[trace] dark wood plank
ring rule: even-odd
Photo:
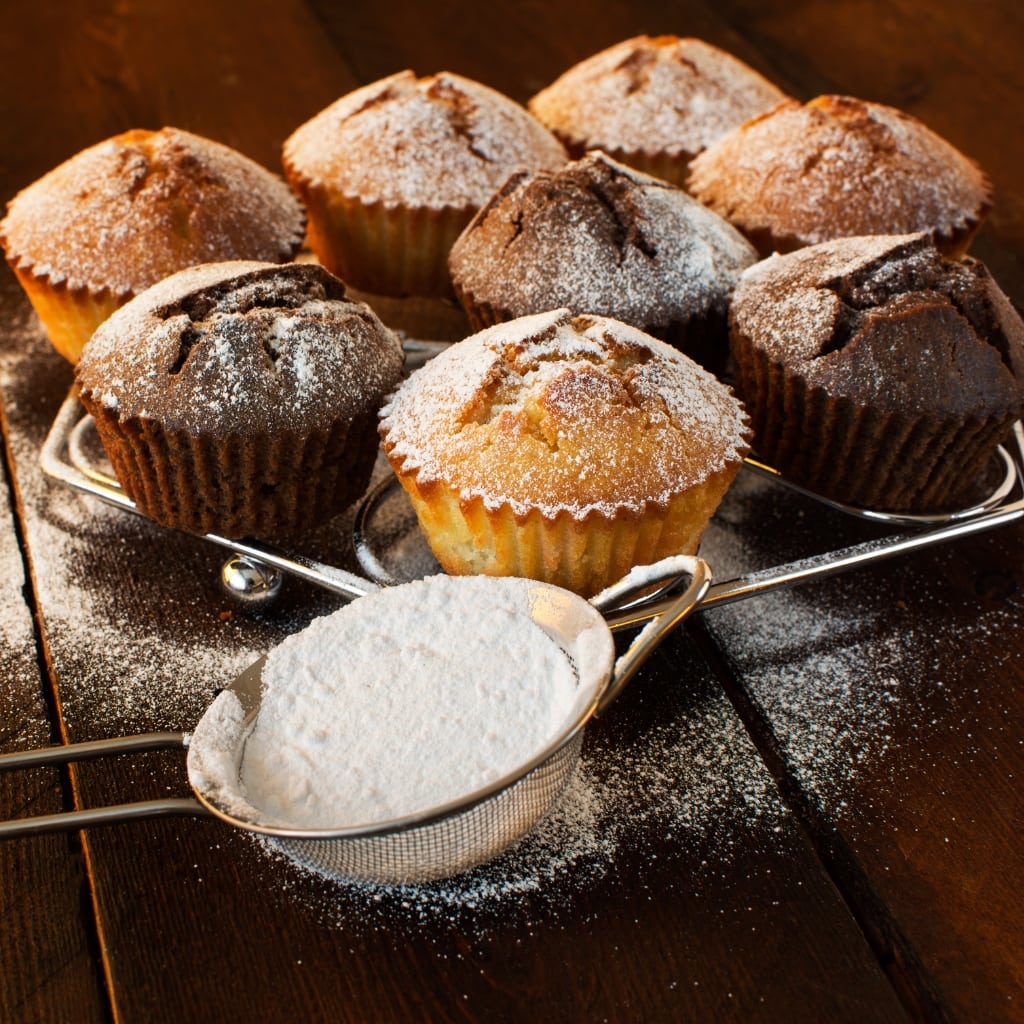
[[[5,199],[80,149],[124,130],[174,125],[231,145],[273,170],[280,171],[280,148],[286,136],[301,122],[357,83],[343,63],[336,60],[317,21],[303,3],[256,0],[242,10],[232,4],[162,3],[18,4],[10,19],[18,26],[0,37],[6,115],[0,122],[0,146],[17,157],[0,163],[0,185]],[[303,55],[287,64],[274,56]]]
[[[527,0],[513,6],[472,7],[461,0],[445,0],[427,7],[410,0],[397,0],[385,13],[369,4],[339,5],[326,2],[312,3],[338,50],[365,83],[409,67],[421,76],[447,70],[482,81],[523,103],[577,61],[619,41],[642,33],[677,32],[718,41],[756,62],[756,55],[707,3],[686,3],[685,11],[669,12],[662,4],[603,4],[599,16],[595,8],[578,2],[545,3]]]
[[[1019,644],[1024,611],[1020,546],[1024,532],[1017,526],[844,578],[706,613],[703,620],[735,681],[734,696],[843,891],[906,1000],[923,1019],[1020,1020],[1024,1015],[1024,937],[1019,926],[1019,886],[1024,854],[1019,836],[1024,708]],[[737,507],[749,503],[751,514],[736,513],[748,558],[751,545],[771,562],[781,555],[782,522],[796,520],[808,553],[865,533],[785,497],[766,496],[763,487],[731,495]],[[719,520],[719,549],[735,550],[736,540]]]
[[[0,1019],[7,1021],[52,1021],[66,1018],[69,1008],[75,1008],[75,1019],[85,1022],[105,1019],[105,994],[96,954],[94,921],[89,903],[85,868],[77,835],[40,838],[28,847],[15,843],[0,843],[0,954]],[[0,486],[0,624],[4,641],[0,647],[0,754],[55,743],[59,738],[56,720],[46,700],[30,601],[31,592],[17,535],[6,478]],[[0,819],[58,812],[70,798],[57,770],[41,770],[0,774]],[[13,282],[3,281],[1,305],[5,312],[16,310]]]

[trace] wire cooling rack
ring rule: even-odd
[[[1014,523],[1024,518],[1024,428],[1019,421],[1014,427],[1011,445],[997,448],[998,481],[984,499],[970,507],[946,514],[910,515],[860,509],[832,502],[793,484],[770,467],[748,457],[743,471],[764,476],[851,516],[893,528],[882,537],[714,583],[701,601],[701,608],[738,601],[779,588],[791,586],[858,568],[895,556]],[[230,586],[232,565],[239,590],[252,578],[265,582],[284,574],[303,579],[347,599],[360,597],[380,587],[403,582],[437,569],[415,527],[415,516],[395,478],[388,476],[366,494],[354,518],[353,545],[363,575],[257,541],[206,534],[204,539],[231,552],[225,571],[225,583]],[[103,458],[94,425],[72,388],[62,405],[41,450],[41,465],[46,475],[73,489],[130,512],[138,512],[133,501],[124,493]],[[631,607],[606,614],[612,628],[625,628],[643,623],[660,614],[673,598],[658,595]],[[401,572],[384,562],[385,549],[397,536],[409,547],[399,560]],[[385,532],[375,527],[386,511],[389,527]],[[275,586],[259,587],[258,596],[273,593]]]

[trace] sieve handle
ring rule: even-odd
[[[0,822],[0,839],[68,831],[91,826],[171,815],[212,816],[210,811],[193,798],[166,798],[10,820]],[[188,747],[189,736],[182,733],[162,732],[69,744],[0,755],[0,772],[61,764],[147,750]]]
[[[611,682],[596,706],[595,715],[601,714],[616,698],[623,688],[662,640],[698,606],[711,585],[711,571],[707,563],[699,557],[693,556],[678,561],[686,563],[686,568],[691,574],[691,582],[683,592],[669,604],[665,611],[651,620],[636,637],[626,652],[616,661]]]
[[[177,816],[214,817],[210,811],[193,798],[167,798],[156,800],[138,802],[10,820],[0,822],[0,840],[4,839],[71,831],[87,827],[167,816]]]

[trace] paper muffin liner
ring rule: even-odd
[[[414,475],[396,473],[416,512],[421,531],[445,572],[455,575],[521,576],[550,583],[589,597],[622,578],[633,566],[649,564],[674,554],[695,554],[706,526],[740,467],[740,461],[709,477],[699,485],[679,493],[663,505],[649,504],[641,513],[623,508],[613,516],[594,511],[581,520],[565,511],[549,517],[536,508],[518,516],[509,504],[492,507],[479,498],[466,499],[442,482],[420,489]]]
[[[13,259],[11,264],[17,279],[34,309],[52,345],[68,362],[76,363],[85,344],[98,326],[102,323],[118,308],[132,297],[130,293],[116,296],[107,289],[94,290],[83,286],[70,288],[64,280],[55,280],[31,266]]]
[[[917,417],[879,412],[830,395],[789,372],[734,336],[737,389],[751,418],[756,455],[793,482],[830,499],[857,507],[889,512],[934,513],[954,510],[965,502],[996,447],[1012,430],[1013,417],[984,420],[973,418],[942,418],[929,413]]]
[[[664,151],[631,151],[614,148],[600,147],[614,159],[637,170],[685,189],[685,186],[691,154],[683,152],[671,153]]]
[[[985,205],[974,214],[962,216],[956,225],[945,232],[923,226],[919,230],[929,231],[937,250],[949,259],[959,259],[968,254],[971,245],[987,216],[989,205]],[[790,253],[821,241],[814,241],[800,235],[782,231],[780,225],[760,224],[751,223],[734,225],[743,232],[762,258],[775,254]],[[892,229],[879,222],[878,233],[892,233]]]
[[[961,223],[948,233],[934,232],[932,236],[937,249],[947,257],[953,259],[959,259],[966,255],[986,218],[991,206],[990,202],[973,214],[965,215]]]
[[[463,308],[453,297],[412,296],[400,297],[378,295],[349,286],[346,293],[353,299],[368,304],[386,325],[410,338],[422,341],[451,342],[461,340],[475,331]]]
[[[377,454],[376,416],[369,413],[349,423],[337,423],[332,430],[308,435],[196,436],[180,431],[168,431],[152,420],[136,419],[121,423],[115,412],[83,397],[83,402],[95,420],[98,434],[120,484],[141,513],[168,527],[199,534],[214,533],[227,537],[277,540],[306,533],[355,502],[367,488]]]
[[[348,284],[365,292],[392,297],[411,296],[450,297],[454,296],[447,267],[447,257],[452,246],[475,212],[473,207],[414,207],[377,201],[365,202],[356,196],[345,195],[306,177],[295,167],[286,163],[285,173],[307,208],[307,244],[325,267]]]

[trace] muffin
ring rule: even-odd
[[[475,329],[506,320],[563,307],[619,319],[676,346],[709,368],[721,368],[728,348],[727,310],[729,297],[743,270],[758,260],[756,252],[737,230],[676,187],[615,162],[598,151],[555,171],[517,172],[478,213],[453,246],[448,262],[456,293]]]
[[[418,79],[412,71],[405,71],[358,89],[338,100],[295,131],[284,144],[283,159],[285,174],[309,210],[309,245],[322,263],[352,286],[371,295],[451,297],[446,261],[450,246],[478,208],[517,168],[554,168],[567,159],[562,145],[519,104],[490,88],[448,72]]]
[[[668,35],[654,37],[642,35],[617,44],[578,63],[528,101],[528,109],[562,141],[575,159],[589,149],[600,149],[628,165],[681,186],[685,184],[688,162],[728,132],[787,98],[785,94],[757,72],[732,55],[701,40]]]
[[[964,254],[992,204],[989,179],[974,162],[910,115],[883,105],[842,96],[821,96],[803,105],[791,100],[739,127],[693,160],[687,187],[694,196],[742,230],[764,256],[836,238],[878,234],[932,233],[937,246],[949,256]]]
[[[289,262],[303,244],[305,213],[284,180],[229,147],[172,127],[158,131],[132,130],[85,149],[26,188],[11,201],[0,227],[0,245],[57,351],[74,363],[94,329],[129,299],[175,271],[200,263],[241,259],[271,262]]]
[[[982,264],[969,256],[956,260],[942,256],[926,233],[841,239],[766,259],[745,273],[732,299],[731,338],[737,389],[751,415],[756,453],[789,479],[834,500],[854,506],[896,512],[927,513],[944,511],[964,504],[993,451],[1024,412],[1024,323]]]
[[[367,487],[378,449],[376,426],[378,407],[402,377],[402,345],[367,306],[347,299],[344,285],[316,263],[274,265],[243,261],[196,266],[171,276],[116,311],[87,342],[75,371],[81,395],[119,481],[140,512],[167,526],[193,532],[276,540],[304,533],[354,502]]]
[[[560,309],[496,325],[452,346],[411,375],[382,409],[380,429],[384,451],[414,507],[423,533],[440,565],[451,574],[515,575],[539,579],[590,596],[624,575],[632,566],[697,549],[701,534],[739,468],[747,448],[747,421],[740,404],[725,385],[679,351],[619,321]]]

